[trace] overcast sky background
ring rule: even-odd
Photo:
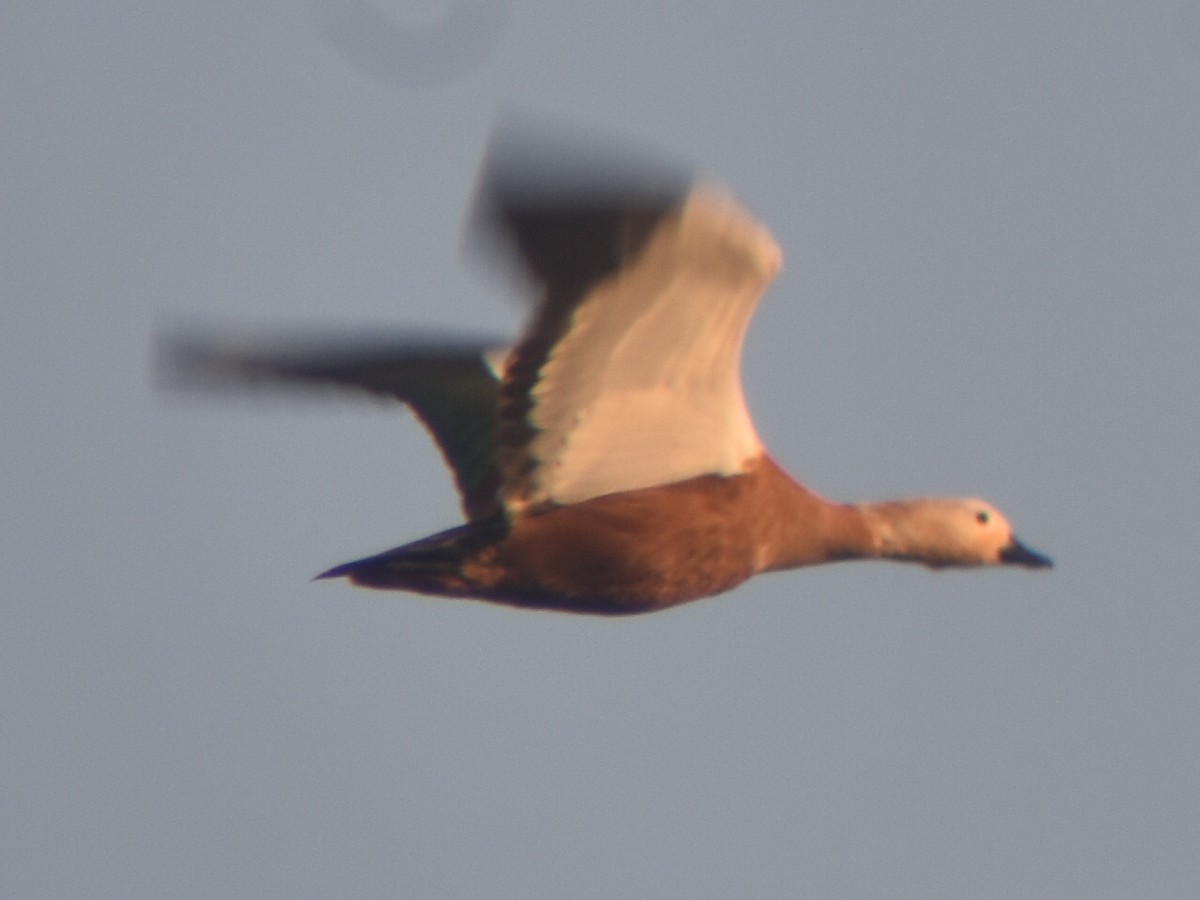
[[[1200,895],[1200,611],[1196,583],[1200,461],[1200,3],[711,3],[411,2],[146,4],[41,0],[5,4],[0,27],[0,890],[5,897],[1119,897]],[[328,566],[449,527],[459,518],[451,483],[423,430],[402,410],[368,402],[285,402],[273,396],[193,403],[155,391],[148,361],[154,329],[177,318],[252,326],[425,327],[488,335],[516,333],[522,312],[499,277],[461,257],[461,231],[481,150],[501,110],[530,112],[652,148],[722,179],[779,239],[786,267],[750,327],[744,385],[762,437],[785,466],[823,495],[849,500],[924,493],[980,494],[996,503],[1057,569],[934,573],[893,564],[838,565],[764,577],[725,596],[617,622],[365,591],[307,579]]]

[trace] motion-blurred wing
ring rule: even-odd
[[[378,395],[393,397],[409,405],[431,433],[453,473],[467,519],[482,518],[498,511],[499,470],[496,462],[498,381],[487,360],[493,355],[488,346],[477,343],[424,343],[410,339],[355,341],[261,341],[192,333],[171,336],[159,342],[158,367],[161,379],[172,386],[221,388],[262,382],[323,383],[362,389]]]
[[[600,495],[680,481],[706,473],[739,473],[762,449],[745,406],[739,375],[741,345],[754,306],[781,264],[781,253],[769,233],[720,190],[703,185],[685,194],[677,181],[607,183],[599,177],[540,186],[526,171],[520,179],[506,180],[504,171],[486,171],[481,200],[492,222],[505,230],[542,292],[533,320],[510,360],[501,389],[499,432],[503,503],[511,511],[546,503],[570,504]]]

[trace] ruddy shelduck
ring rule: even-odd
[[[521,144],[495,147],[484,161],[478,195],[476,224],[515,253],[536,298],[529,325],[511,351],[492,352],[482,342],[257,343],[186,333],[164,341],[166,373],[187,384],[274,380],[337,383],[396,398],[410,406],[435,438],[456,481],[467,523],[394,549],[332,568],[319,578],[345,577],[357,585],[580,613],[625,614],[657,610],[729,590],[760,573],[840,560],[881,559],[917,562],[933,568],[1014,564],[1040,569],[1053,563],[1016,540],[1005,516],[983,499],[933,498],[846,504],[827,501],[791,478],[765,453],[744,402],[739,370],[743,340],[754,306],[781,266],[781,253],[770,234],[721,189],[646,170],[604,171],[594,158],[551,159]]]

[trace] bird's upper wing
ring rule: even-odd
[[[325,383],[357,388],[406,402],[429,430],[453,472],[467,519],[480,519],[499,511],[496,427],[499,382],[490,365],[490,345],[479,343],[379,339],[353,340],[269,340],[184,330],[159,339],[157,366],[160,380],[175,386],[216,388],[260,382]]]
[[[511,188],[501,175],[488,180],[486,169],[482,194],[492,222],[506,232],[541,292],[531,323],[508,362],[500,392],[499,446],[503,502],[510,512],[537,505],[574,503],[604,494],[675,482],[708,473],[736,474],[762,450],[744,402],[739,373],[742,342],[754,306],[782,263],[780,251],[768,232],[719,189],[703,185],[684,193],[663,182],[654,190],[589,181],[581,190],[529,189],[527,180]]]
[[[719,189],[693,188],[675,173],[640,164],[615,171],[593,143],[564,154],[520,138],[515,142],[494,141],[483,169],[478,209],[484,233],[512,245],[539,293],[531,322],[497,378],[485,343],[371,339],[367,341],[248,341],[191,331],[159,341],[159,376],[190,386],[268,381],[336,383],[394,397],[410,405],[429,429],[452,470],[469,520],[549,504],[569,504],[600,495],[681,481],[701,474],[741,472],[762,450],[745,406],[739,376],[741,344],[755,303],[780,266],[780,251],[766,230]]]

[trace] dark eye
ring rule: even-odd
[[[989,512],[981,510],[976,513],[975,517],[977,522],[982,525],[986,525],[990,520]]]

